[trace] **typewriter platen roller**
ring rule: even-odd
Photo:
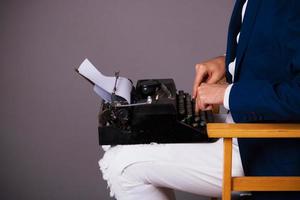
[[[169,143],[186,143],[209,142],[215,141],[207,137],[206,124],[213,121],[213,115],[211,111],[200,112],[199,114],[194,112],[195,102],[191,99],[191,95],[182,91],[177,92],[173,79],[150,79],[145,80],[139,80],[135,88],[133,88],[131,95],[131,105],[121,101],[103,102],[100,110],[99,119],[99,145],[106,145],[129,144]]]

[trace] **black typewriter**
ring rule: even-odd
[[[213,122],[213,115],[211,111],[202,111],[199,113],[195,113],[195,101],[191,99],[191,95],[181,90],[177,92],[173,79],[149,79],[145,80],[139,80],[131,92],[131,103],[129,104],[121,98],[117,98],[113,93],[111,102],[102,102],[99,117],[99,125],[98,129],[100,145],[135,144],[164,143],[187,143],[214,142],[215,140],[208,138],[206,128],[207,123]]]

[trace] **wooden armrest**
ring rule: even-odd
[[[300,138],[300,124],[280,124],[278,123],[268,124],[240,123],[236,124],[216,123],[208,123],[207,126],[208,137],[213,138],[224,138],[224,150],[223,183],[222,200],[231,200],[231,190],[238,191],[299,191],[300,177],[240,177],[232,178],[232,138]],[[284,182],[287,185],[283,185]]]
[[[232,180],[232,190],[235,191],[300,191],[300,177],[286,176],[279,177],[279,176],[274,177],[266,176],[250,176],[246,177],[234,177]]]
[[[261,123],[257,124],[253,123],[239,123],[235,124],[217,123],[207,123],[207,130],[209,138],[300,138],[300,124],[284,124],[276,123],[271,124]]]

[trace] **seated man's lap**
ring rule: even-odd
[[[182,144],[163,144],[141,145],[126,145],[113,147],[106,151],[104,157],[99,162],[104,178],[111,187],[118,182],[129,182],[143,184],[150,184],[157,187],[165,187],[203,195],[214,196],[219,196],[221,192],[223,157],[223,143],[221,139],[214,143]],[[243,171],[237,143],[233,143],[233,175],[238,176],[243,175]],[[112,190],[112,193],[117,192]],[[117,187],[123,187],[119,185]]]

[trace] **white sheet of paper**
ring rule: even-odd
[[[104,100],[107,102],[111,102],[111,94],[104,90],[102,88],[95,84],[93,88],[94,92],[98,95]]]
[[[94,89],[94,90],[100,97],[106,101],[111,102],[111,95],[113,91],[115,84],[115,77],[106,76],[104,75],[96,69],[92,63],[87,59],[85,59],[82,63],[78,69],[79,73],[81,74],[91,81],[95,84]],[[132,88],[132,84],[128,79],[123,77],[119,77],[117,81],[115,94],[123,98],[130,104],[130,97]]]

